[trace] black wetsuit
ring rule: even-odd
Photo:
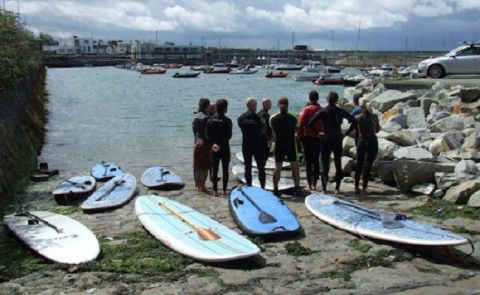
[[[298,126],[298,122],[297,117],[287,112],[285,113],[278,113],[272,116],[270,120],[270,124],[275,138],[275,147],[274,152],[275,158],[275,162],[281,162],[286,159],[290,162],[298,161],[298,154],[295,134]]]
[[[238,124],[242,132],[242,150],[245,166],[245,176],[247,185],[251,187],[252,181],[252,156],[253,156],[257,164],[259,179],[263,189],[265,186],[266,175],[265,173],[265,153],[264,146],[261,144],[263,136],[262,130],[265,130],[265,123],[256,112],[247,111],[238,118]]]
[[[354,117],[344,110],[334,105],[329,105],[325,108],[317,112],[309,122],[308,127],[313,129],[317,120],[322,120],[324,127],[324,135],[322,143],[321,155],[322,169],[323,169],[321,178],[323,190],[326,191],[330,161],[330,156],[333,151],[336,171],[335,179],[336,183],[335,189],[339,191],[340,184],[343,177],[343,173],[341,165],[343,135],[341,129],[341,125],[344,118],[351,123],[349,130],[345,133],[347,134],[354,130],[356,123]]]
[[[379,128],[378,118],[374,115],[367,111],[356,116],[358,140],[357,145],[357,160],[355,172],[355,187],[358,188],[361,175],[363,174],[363,188],[366,189],[369,181],[371,169],[378,150],[378,141],[375,133]]]
[[[272,140],[272,130],[270,124],[270,115],[267,110],[262,109],[262,110],[258,112],[259,117],[264,120],[265,124],[265,130],[263,131],[262,144],[264,145],[265,151],[265,162],[266,162],[269,156],[270,151],[268,146],[268,142]]]
[[[221,149],[217,152],[212,151],[212,179],[213,189],[216,193],[218,189],[217,182],[218,184],[218,174],[220,159],[222,162],[223,187],[223,191],[226,191],[229,179],[230,148],[229,141],[232,136],[232,121],[224,115],[215,114],[209,118],[206,127],[206,133],[207,141],[211,144],[217,144]]]
[[[194,143],[196,143],[199,139],[204,140],[205,140],[205,130],[206,126],[209,116],[207,113],[202,112],[198,112],[195,116],[192,123],[192,128],[194,136]]]

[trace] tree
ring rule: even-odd
[[[118,46],[118,40],[112,40],[107,42],[109,43],[107,44],[114,46],[114,47]]]
[[[59,43],[49,34],[40,32],[38,39],[39,39],[42,45],[56,45]]]

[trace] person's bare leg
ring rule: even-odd
[[[275,192],[276,196],[279,192],[278,187],[279,180],[281,175],[282,166],[282,162],[276,162],[275,164],[275,168],[273,176],[274,194]]]
[[[291,167],[292,171],[292,177],[294,181],[295,187],[299,187],[300,185],[300,180],[299,165],[298,161],[292,161],[294,162],[290,162]]]

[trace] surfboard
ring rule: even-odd
[[[113,163],[109,162],[102,161],[102,162],[97,164],[92,167],[91,174],[96,179],[100,181],[105,181],[117,176],[123,175],[124,173],[121,168]]]
[[[123,175],[114,177],[93,193],[88,199],[83,202],[81,206],[82,210],[86,211],[103,210],[110,209],[122,206],[128,202],[133,196],[135,192],[136,188],[136,178],[132,174],[128,173]]]
[[[240,186],[232,189],[229,198],[229,206],[234,219],[242,231],[249,235],[283,235],[297,233],[301,228],[300,224],[295,216],[282,200],[277,197],[271,192],[255,187]]]
[[[265,169],[272,170],[276,169],[275,168],[275,161],[273,157],[269,157],[267,160],[265,167]],[[238,160],[243,163],[244,163],[244,159],[243,154],[242,152],[237,152],[235,155]],[[290,168],[290,163],[284,161],[282,164],[282,169],[286,169]],[[254,167],[258,167],[256,162],[253,158],[252,160],[252,166]]]
[[[4,225],[16,236],[32,250],[46,259],[59,263],[72,264],[77,264],[87,262],[95,259],[99,254],[100,250],[100,246],[98,241],[94,234],[85,226],[79,222],[69,217],[45,211],[32,211],[28,212],[8,215],[4,217]]]
[[[465,244],[469,241],[461,236],[442,229],[404,218],[404,216],[375,211],[329,195],[317,194],[307,196],[305,200],[305,204],[308,209],[313,214],[323,221],[345,231],[364,237],[392,242],[415,245],[432,246],[444,246]]]
[[[182,180],[180,176],[176,175],[167,169],[163,167],[148,167],[144,172],[141,177],[141,181],[143,185],[149,188],[161,188],[180,187],[184,186],[184,182]]]
[[[94,190],[96,183],[95,177],[89,176],[74,176],[63,182],[53,190],[52,194],[56,196],[56,195],[85,194],[90,192]]]
[[[295,187],[294,181],[290,178],[280,177],[279,184],[278,182],[278,187],[280,191],[287,190],[291,189]],[[232,165],[232,172],[237,178],[241,182],[245,184],[246,183],[244,166],[240,165]],[[261,187],[260,182],[258,179],[258,172],[252,168],[252,186],[257,187]],[[268,174],[267,173],[266,178],[265,189],[269,190],[273,190],[273,176]]]
[[[258,247],[247,239],[207,216],[187,206],[162,196],[151,195],[137,197],[135,205],[136,215],[145,228],[150,233],[168,247],[175,251],[184,255],[200,261],[211,262],[221,262],[240,259],[257,255],[261,252]]]

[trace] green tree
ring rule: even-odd
[[[42,45],[58,45],[58,42],[49,34],[40,32],[39,36],[39,40]]]

